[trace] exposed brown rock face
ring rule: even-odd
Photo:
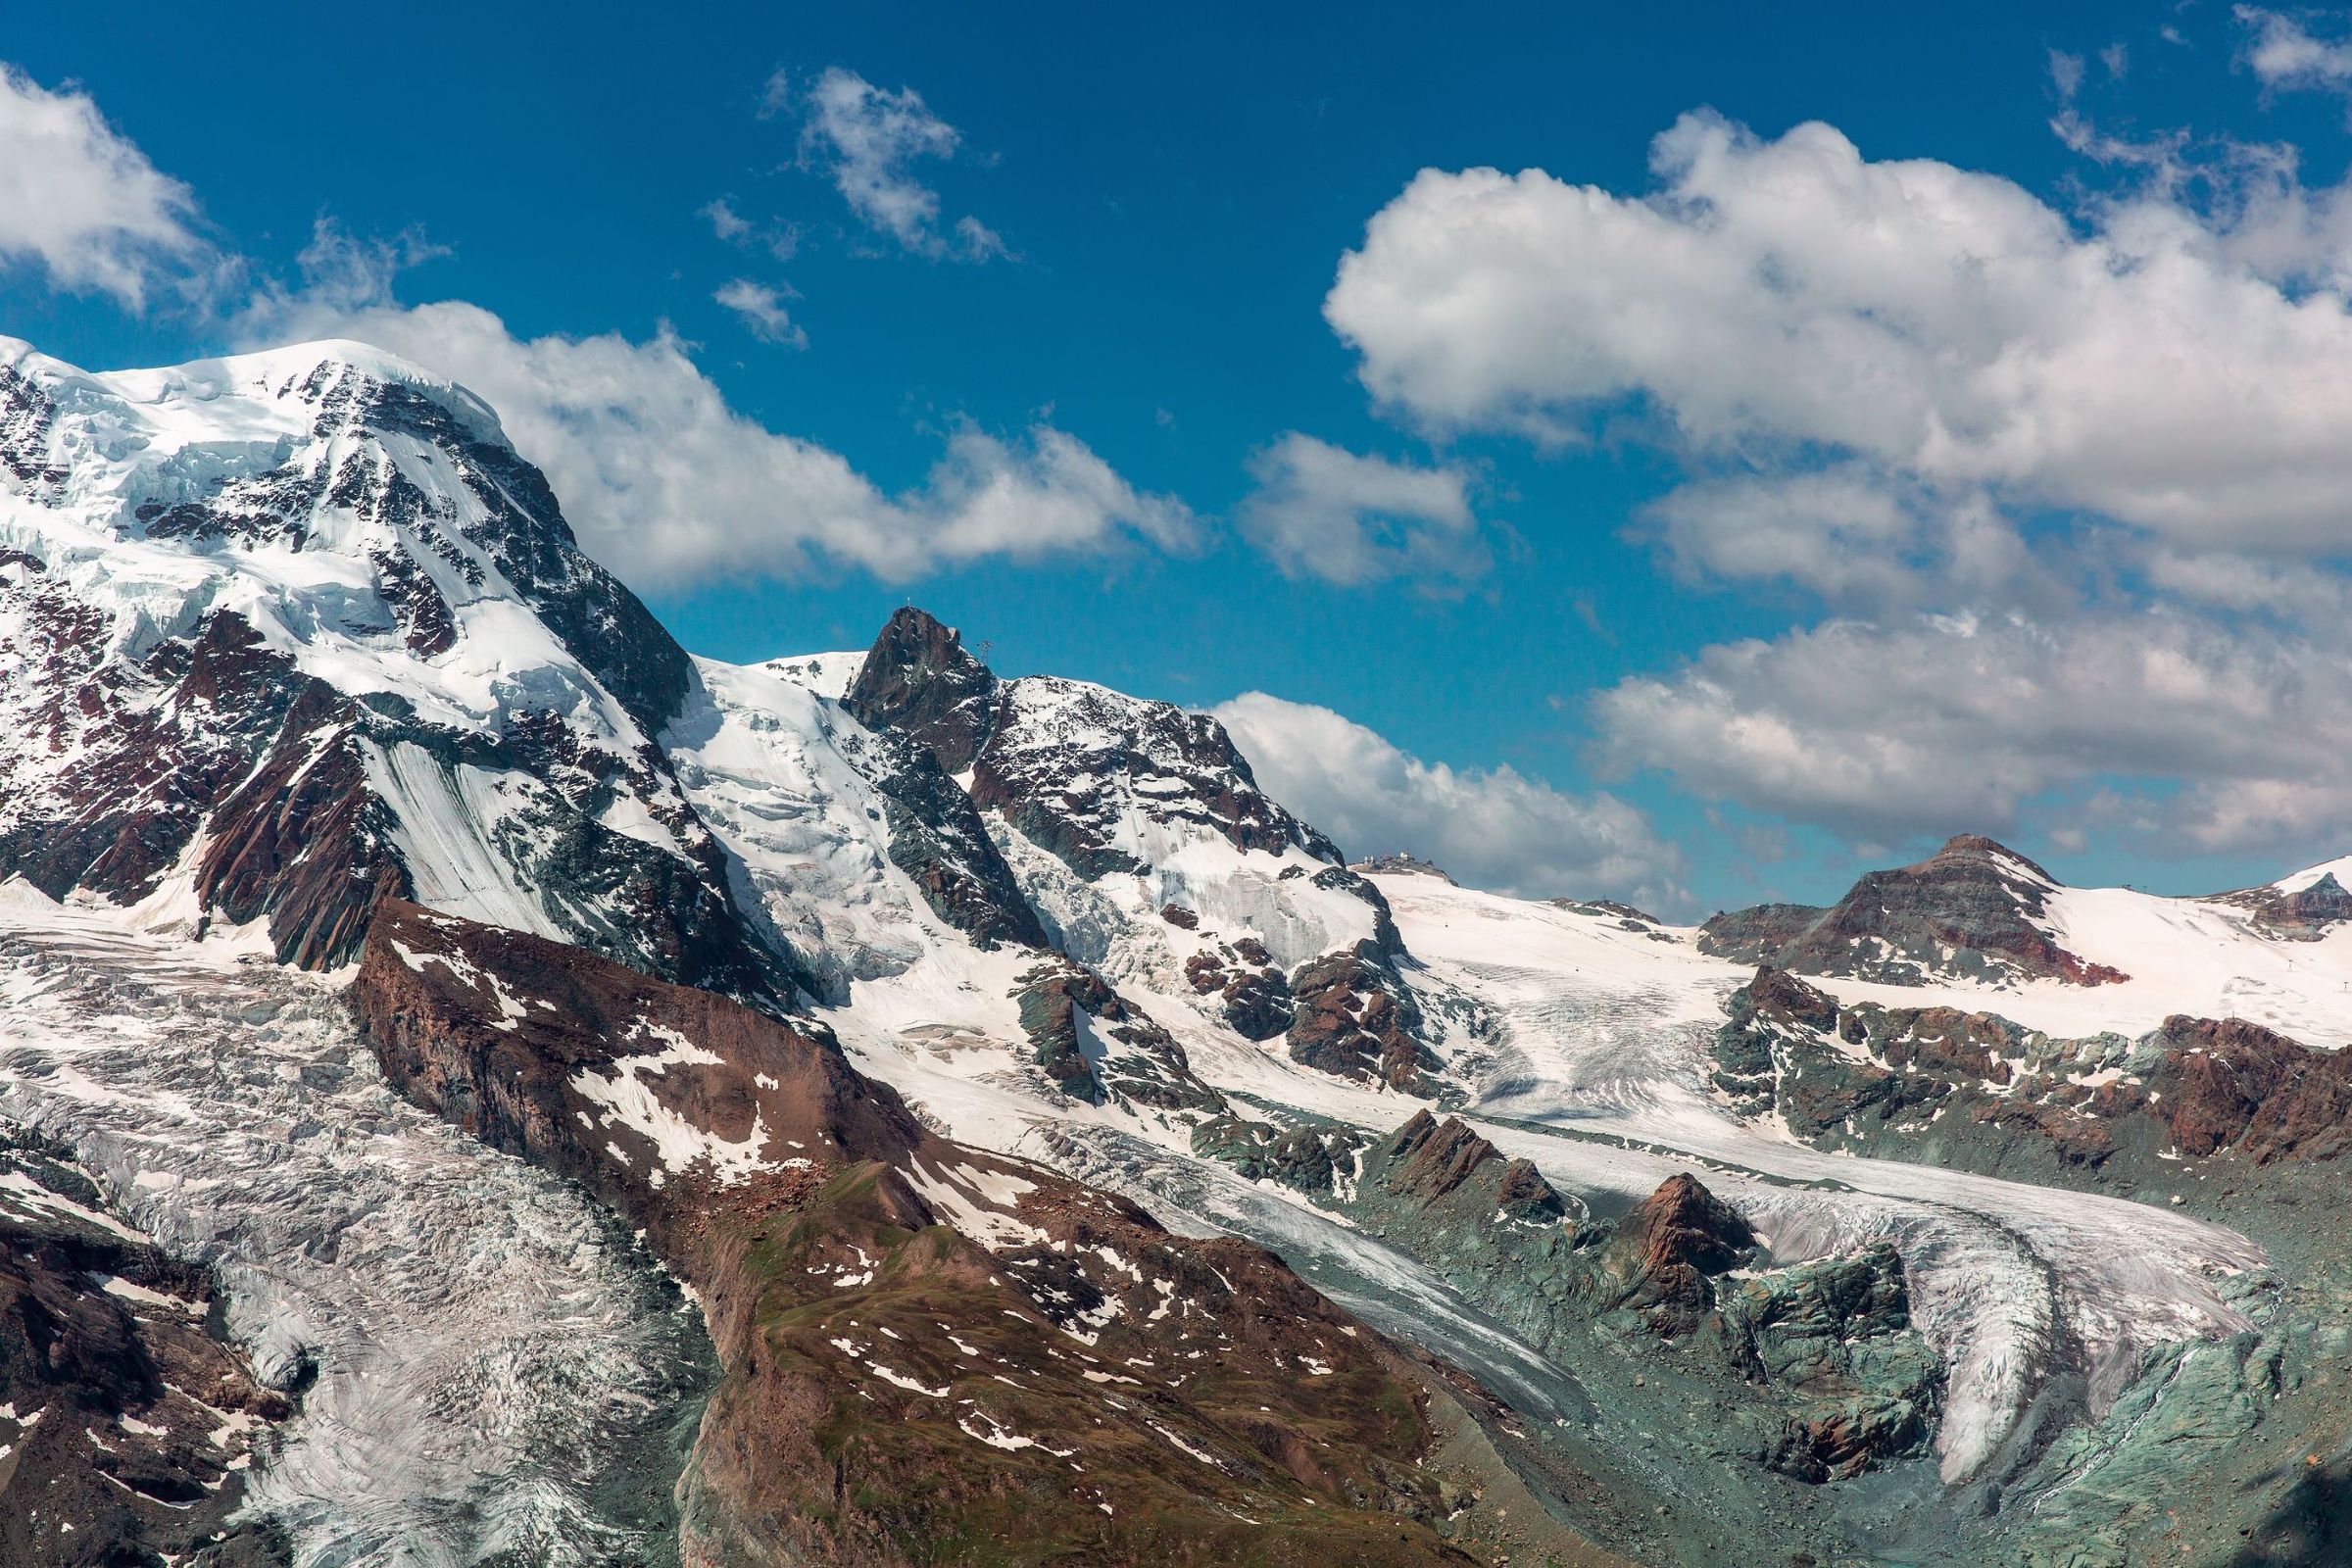
[[[2352,892],[2345,889],[2333,873],[2328,871],[2308,886],[2288,894],[2271,886],[2219,896],[2220,900],[2252,909],[2254,926],[2264,934],[2284,940],[2317,941],[2334,926],[2352,918]]]
[[[62,766],[16,756],[0,765],[0,792],[14,807],[11,829],[0,835],[0,871],[21,875],[56,898],[77,887],[125,903],[146,896],[208,825],[212,840],[198,873],[200,897],[236,901],[238,920],[267,914],[282,958],[337,962],[353,952],[386,854],[361,817],[359,771],[344,736],[357,714],[339,695],[298,673],[234,612],[215,612],[187,641],[161,644],[136,665],[104,660],[107,638],[65,585],[35,570],[15,585],[0,581],[0,597],[17,600],[24,631],[0,643],[23,705],[16,712]],[[313,856],[288,853],[283,823],[292,812],[318,818]]]
[[[1418,1092],[1439,1063],[1416,1037],[1420,1024],[1418,1009],[1401,987],[1394,987],[1377,963],[1355,953],[1340,953],[1303,964],[1290,980],[1297,1006],[1287,1039],[1291,1059],[1338,1075],[1361,1080],[1376,1078],[1402,1092]]]
[[[2167,1019],[2159,1034],[2169,1048],[2149,1082],[2158,1097],[2149,1113],[2164,1117],[2181,1153],[2202,1157],[2230,1150],[2265,1164],[2284,1159],[2330,1160],[2352,1148],[2352,1053],[2316,1051],[2267,1029],[2235,1018],[2222,1021],[2176,1016]]]
[[[1677,1173],[1620,1220],[1602,1254],[1601,1269],[1618,1287],[1615,1303],[1642,1310],[1659,1333],[1680,1334],[1694,1328],[1714,1305],[1715,1296],[1708,1277],[1738,1266],[1756,1245],[1755,1235],[1742,1217],[1688,1173]]]
[[[1393,1195],[1430,1204],[1469,1186],[1475,1190],[1482,1206],[1526,1223],[1546,1224],[1562,1220],[1565,1210],[1558,1195],[1528,1159],[1504,1157],[1494,1146],[1455,1117],[1438,1120],[1424,1109],[1408,1119],[1380,1153],[1386,1186]]]
[[[205,1548],[218,1568],[256,1568],[285,1560],[273,1532],[231,1527],[254,1440],[290,1411],[283,1396],[257,1386],[241,1357],[203,1331],[213,1292],[206,1272],[74,1214],[75,1207],[96,1213],[97,1192],[79,1172],[33,1149],[0,1149],[0,1169],[29,1185],[0,1197],[0,1563],[100,1568],[154,1562]]]
[[[662,984],[578,950],[388,902],[371,931],[353,995],[362,1025],[396,1085],[490,1141],[583,1181],[617,1209],[701,1298],[722,1369],[684,1486],[687,1558],[696,1565],[987,1563],[1412,1564],[1468,1562],[1429,1527],[1447,1512],[1439,1484],[1416,1464],[1431,1443],[1418,1380],[1392,1349],[1253,1246],[1172,1238],[1132,1206],[1042,1170],[955,1146],[927,1132],[894,1093],[858,1075],[825,1039],[707,993]]]
[[[2115,1155],[2128,1121],[2145,1117],[2181,1152],[2199,1159],[2230,1152],[2258,1162],[2333,1159],[2352,1147],[2352,1053],[2316,1051],[2258,1024],[2177,1015],[2136,1043],[2110,1036],[2056,1040],[1995,1014],[1945,1007],[1892,1008],[1866,1002],[1841,1010],[1832,997],[1769,967],[1726,1002],[1728,1021],[1716,1038],[1717,1083],[1749,1114],[1777,1108],[1798,1137],[1835,1142],[1855,1135],[1864,1119],[1918,1129],[1924,1119],[1957,1113],[1970,1124],[2046,1143],[2064,1166],[2094,1171]]]
[[[797,1145],[812,1159],[899,1162],[930,1138],[894,1092],[856,1073],[832,1044],[714,993],[659,981],[571,946],[387,900],[370,931],[353,992],[355,1011],[389,1079],[401,1092],[495,1147],[577,1180],[617,1208],[694,1213],[724,1173],[705,1165],[670,1171],[659,1142],[613,1107],[641,1094],[661,1112],[728,1145],[744,1146],[758,1127],[763,1140],[740,1157],[748,1168],[769,1150],[780,1160]],[[695,1059],[630,1066],[677,1048],[673,1035],[694,1043]]]
[[[1703,926],[1698,947],[1711,955],[1810,974],[1852,976],[1884,983],[1916,984],[1935,973],[1981,977],[2055,978],[2091,986],[2127,978],[2120,971],[2063,951],[2039,925],[2054,880],[2039,866],[1986,837],[1965,835],[1952,838],[1927,862],[1865,874],[1838,904],[1826,911],[1783,904],[1716,916]]]

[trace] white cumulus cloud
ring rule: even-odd
[[[1344,585],[1406,575],[1458,579],[1482,574],[1493,563],[1470,500],[1470,474],[1458,466],[1423,467],[1354,453],[1293,431],[1250,459],[1249,468],[1256,486],[1238,510],[1243,531],[1288,575],[1313,577]]]
[[[1212,710],[1251,763],[1261,787],[1334,839],[1352,858],[1404,851],[1432,860],[1468,885],[1528,897],[1615,897],[1679,913],[1689,901],[1678,883],[1682,860],[1639,809],[1608,794],[1568,795],[1506,766],[1459,769],[1417,758],[1334,710],[1251,691]]]
[[[1620,768],[1668,768],[1688,790],[1826,827],[1849,839],[1889,839],[2012,828],[2027,804],[2057,790],[2080,800],[2123,784],[2146,796],[2143,820],[2180,844],[2207,852],[2303,845],[2341,854],[2352,790],[2340,760],[2352,743],[2352,653],[2341,640],[2224,623],[2176,610],[2085,611],[2051,620],[2023,615],[1924,614],[1880,622],[1837,619],[1780,636],[1710,647],[1677,672],[1628,679],[1595,698],[1594,717],[1604,755]]]
[[[139,148],[112,128],[89,96],[76,90],[47,90],[13,66],[0,63],[0,262],[37,264],[53,286],[67,291],[107,293],[133,310],[143,309],[159,287],[196,283],[218,259],[198,230],[195,201],[186,186],[158,171]]]
[[[1653,144],[1654,192],[1625,197],[1532,171],[1425,172],[1373,219],[1326,300],[1327,318],[1359,352],[1361,379],[1383,401],[1437,428],[1501,427],[1573,437],[1604,411],[1645,406],[1693,453],[1849,458],[1924,485],[1988,487],[2012,502],[2094,512],[2185,544],[2334,554],[2352,538],[2352,320],[2340,292],[2292,290],[2234,254],[2231,236],[2164,199],[2122,200],[2091,212],[2086,229],[2010,181],[1928,160],[1870,162],[1835,127],[1809,122],[1768,141],[1711,114],[1686,116]]]

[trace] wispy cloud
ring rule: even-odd
[[[962,145],[961,132],[932,112],[914,88],[880,89],[856,73],[832,66],[802,88],[784,70],[772,76],[762,102],[765,115],[799,113],[803,121],[801,151],[805,164],[828,176],[858,220],[912,253],[932,258],[978,262],[1011,255],[1001,234],[969,214],[943,224],[942,196],[914,172],[919,162],[954,160]]]
[[[1470,500],[1471,474],[1461,466],[1419,466],[1350,452],[1298,432],[1290,432],[1250,459],[1249,468],[1257,485],[1240,507],[1239,519],[1246,535],[1286,573],[1346,585],[1407,576],[1427,582],[1456,582],[1483,574],[1494,561]]]
[[[108,294],[132,311],[144,310],[160,291],[201,298],[221,282],[226,261],[203,234],[193,194],[180,182],[159,172],[141,150],[115,130],[83,91],[46,89],[13,66],[0,64],[0,262],[34,265],[62,291]]]
[[[1406,851],[1433,860],[1469,885],[1532,897],[1624,897],[1675,914],[1683,912],[1682,858],[1639,809],[1609,794],[1569,795],[1508,767],[1459,768],[1419,759],[1332,710],[1250,692],[1212,710],[1248,757],[1262,787],[1325,830],[1353,858]]]
[[[715,302],[735,313],[753,334],[765,342],[793,348],[806,348],[808,341],[806,331],[792,320],[778,289],[749,279],[735,278],[724,285],[712,296]]]

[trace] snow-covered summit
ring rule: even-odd
[[[546,479],[509,445],[488,406],[448,379],[361,343],[322,342],[146,371],[83,372],[11,340],[0,351],[0,651],[18,673],[0,695],[0,865],[49,892],[153,904],[184,920],[270,918],[279,953],[324,962],[349,950],[370,901],[386,886],[460,913],[588,943],[659,968],[703,973],[689,950],[729,954],[705,977],[743,989],[756,969],[727,902],[719,858],[650,739],[686,701],[687,656],[628,589],[580,553]],[[646,926],[647,903],[672,906]]]

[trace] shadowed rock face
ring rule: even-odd
[[[1103,1563],[1468,1564],[1431,1528],[1451,1506],[1421,1461],[1431,1446],[1422,1374],[1257,1247],[1171,1237],[1137,1208],[1044,1170],[951,1144],[925,1130],[894,1092],[858,1075],[826,1037],[699,990],[669,986],[571,947],[387,902],[370,933],[352,1003],[387,1075],[407,1094],[488,1141],[581,1181],[620,1212],[702,1301],[721,1370],[683,1487],[686,1562],[874,1564],[1008,1561]]]
[[[1985,837],[1953,837],[1932,859],[1907,867],[1867,873],[1838,905],[1824,911],[1784,904],[1714,916],[1702,928],[1698,948],[1714,956],[1809,974],[1844,976],[1891,984],[1917,984],[1936,975],[1989,979],[2058,979],[2086,986],[2129,978],[2109,966],[2092,963],[2060,948],[2041,925],[2055,881],[2041,867]]]
[[[1047,933],[991,837],[971,798],[944,769],[934,753],[911,738],[886,731],[880,735],[891,764],[873,778],[887,805],[891,861],[911,878],[934,912],[987,950],[1008,945],[1045,949],[1050,945]]]
[[[893,612],[846,696],[845,707],[869,728],[894,730],[930,751],[947,773],[956,774],[969,768],[995,725],[994,701],[999,684],[993,673],[963,648],[958,633],[919,609],[905,607]]]
[[[0,1146],[0,1172],[18,1185],[0,1200],[0,1562],[101,1567],[147,1563],[208,1547],[204,1562],[223,1568],[275,1568],[288,1560],[273,1530],[228,1524],[240,1504],[254,1439],[291,1412],[286,1396],[257,1385],[245,1361],[203,1330],[214,1293],[208,1273],[110,1229],[96,1189],[79,1170],[30,1145]]]

